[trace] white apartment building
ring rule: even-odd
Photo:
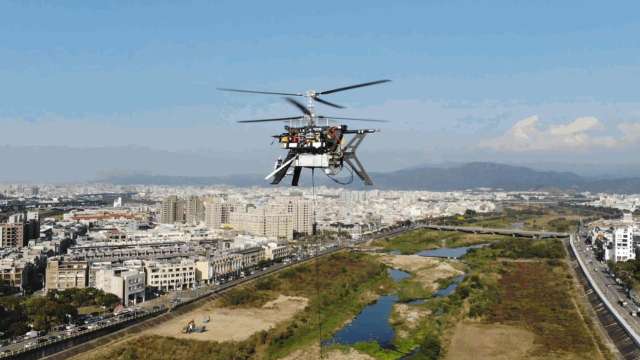
[[[274,208],[273,206],[268,208],[251,208],[246,212],[234,212],[230,217],[233,228],[239,231],[245,232],[252,235],[261,236],[279,240],[293,240],[293,216],[287,212],[283,207]]]
[[[144,261],[144,270],[146,274],[146,281],[147,285],[165,291],[185,289],[190,289],[194,287],[196,283],[196,265],[194,260],[190,259],[183,259],[171,261]]]
[[[286,245],[278,245],[277,243],[271,242],[264,246],[263,246],[265,253],[265,260],[275,261],[283,259],[290,255],[290,247]]]
[[[123,305],[127,305],[136,304],[145,300],[145,292],[146,276],[143,271],[133,270],[126,267],[118,267],[109,269],[101,269],[96,272],[95,287],[104,291],[118,296],[121,300]]]
[[[591,227],[589,236],[594,243],[597,239],[603,243],[604,259],[608,261],[626,261],[636,259],[636,249],[639,245],[635,239],[639,235],[638,231],[638,223],[635,223],[631,215],[627,213],[621,220],[602,220],[596,221],[590,224]]]
[[[636,258],[635,250],[635,246],[633,236],[633,226],[630,224],[624,225],[616,226],[613,230],[613,246],[612,259],[617,262],[618,261],[623,261],[632,260]]]
[[[233,253],[228,253],[226,254],[220,254],[208,259],[203,259],[196,261],[196,281],[201,284],[208,284],[216,280],[216,278],[227,275],[237,273],[243,269],[243,257],[241,254]]]

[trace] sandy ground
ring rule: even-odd
[[[379,257],[382,262],[392,267],[413,273],[418,281],[422,282],[426,289],[433,291],[437,290],[437,280],[451,277],[463,274],[463,272],[455,268],[444,259],[430,258],[417,255],[384,255]]]
[[[535,335],[527,330],[514,326],[495,324],[483,324],[467,322],[462,322],[457,325],[446,356],[446,360],[464,360],[468,359],[481,360],[509,360],[528,359],[526,353],[534,347]]]
[[[142,335],[157,335],[188,339],[208,341],[238,341],[246,339],[256,332],[274,327],[278,323],[292,318],[297,312],[303,310],[309,301],[305,298],[280,295],[277,299],[267,303],[262,308],[233,309],[225,308],[217,308],[213,306],[205,306],[170,320],[153,329],[146,330]],[[206,331],[199,333],[183,334],[182,329],[190,320],[194,320],[197,326],[205,325]],[[202,321],[207,317],[211,318],[207,324]]]
[[[401,303],[396,303],[393,307],[393,314],[392,319],[397,319],[402,321],[402,328],[396,328],[398,336],[402,338],[408,336],[407,331],[411,330],[416,329],[422,319],[429,315],[430,315],[430,311],[419,306]]]
[[[323,359],[340,360],[374,360],[374,358],[366,354],[361,353],[352,348],[347,352],[343,352],[338,350],[328,351],[325,350],[323,354]],[[297,350],[283,358],[280,360],[311,360],[320,359],[319,346],[316,344],[304,349]]]
[[[269,329],[278,323],[292,318],[297,312],[303,310],[307,305],[308,299],[301,297],[292,297],[281,295],[276,299],[267,303],[261,308],[232,309],[216,307],[213,302],[206,304],[201,307],[137,334],[127,336],[71,358],[77,360],[91,359],[94,354],[101,353],[108,351],[138,336],[151,335],[156,335],[197,340],[222,342],[232,340],[244,340],[256,332]],[[193,318],[197,326],[206,325],[206,331],[202,333],[182,334],[182,328]],[[210,320],[207,324],[201,321],[208,316]]]

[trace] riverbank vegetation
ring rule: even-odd
[[[503,324],[516,325],[531,332],[535,335],[534,347],[527,356],[541,356],[556,358],[561,355],[578,355],[584,358],[608,358],[610,354],[604,345],[593,323],[577,300],[578,294],[573,277],[565,259],[566,255],[561,240],[539,240],[513,239],[505,243],[495,243],[489,247],[473,250],[465,259],[471,273],[463,282],[456,293],[468,299],[470,306],[467,316],[487,324]]]
[[[621,211],[616,209],[565,204],[550,205],[546,204],[521,204],[506,207],[497,212],[483,213],[478,213],[469,210],[464,214],[435,219],[432,222],[441,224],[465,226],[476,226],[496,228],[521,228],[527,230],[541,230],[563,232],[574,232],[581,218],[585,222],[603,218],[618,218],[622,216]]]
[[[376,241],[371,244],[374,246],[381,247],[386,251],[397,251],[404,255],[413,254],[423,250],[427,250],[445,247],[458,247],[478,244],[489,243],[508,238],[507,236],[464,233],[454,232],[447,232],[425,229],[419,229],[392,237],[384,238]]]
[[[483,336],[482,330],[495,331],[497,324],[505,324],[501,330],[512,329],[514,334],[519,331],[527,332],[532,340],[529,348],[521,351],[522,357],[518,357],[509,349],[500,350],[508,358],[524,359],[532,357],[552,359],[567,357],[598,359],[607,359],[611,356],[593,323],[579,303],[573,278],[565,260],[565,254],[561,240],[538,240],[514,238],[505,238],[485,247],[471,250],[463,259],[467,275],[455,291],[447,297],[428,297],[421,303],[407,305],[410,310],[402,310],[430,314],[419,318],[417,323],[409,321],[407,316],[402,316],[395,310],[390,321],[396,330],[395,351],[385,351],[370,344],[360,350],[380,359],[399,358],[398,352],[411,359],[437,359],[446,357],[453,337],[460,324],[471,321],[479,338]],[[494,337],[477,344],[479,349],[470,348],[468,353],[456,358],[470,358],[476,354],[481,359],[488,359],[472,352],[484,350],[483,345],[494,350],[501,349],[499,337]],[[439,288],[447,287],[451,282],[442,280]],[[495,341],[495,345],[486,342]]]

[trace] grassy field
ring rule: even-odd
[[[425,229],[419,229],[393,237],[378,240],[372,243],[372,245],[381,247],[388,251],[398,251],[403,255],[414,254],[420,251],[444,247],[457,247],[485,243],[489,243],[508,238],[509,237],[498,235],[493,235],[473,234],[450,232],[443,232]]]
[[[575,230],[578,224],[580,219],[586,222],[601,218],[617,218],[622,216],[616,209],[600,208],[595,208],[583,206],[555,205],[551,206],[535,205],[513,205],[495,213],[482,213],[468,212],[462,215],[456,215],[435,220],[435,222],[451,225],[468,225],[498,228],[521,228],[527,230],[541,230],[563,232],[569,232]]]
[[[565,354],[570,354],[592,359],[601,358],[600,349],[604,347],[593,330],[586,324],[576,304],[572,278],[564,262],[541,261],[537,262],[515,262],[501,264],[502,275],[498,284],[498,300],[489,307],[486,317],[486,323],[516,324],[535,334],[534,347],[529,356],[559,357]]]
[[[291,320],[277,325],[268,331],[261,331],[243,341],[221,343],[179,339],[155,336],[141,336],[107,349],[96,349],[94,359],[166,359],[168,354],[177,359],[274,359],[282,357],[294,350],[311,345],[319,340],[319,321],[322,325],[323,337],[328,337],[332,331],[342,326],[344,322],[356,315],[367,303],[377,296],[374,292],[385,292],[393,285],[386,272],[386,267],[370,255],[343,252],[320,259],[317,264],[306,264],[285,270],[248,286],[242,287],[231,292],[220,301],[220,306],[235,307],[252,307],[259,306],[279,294],[309,298],[309,305]]]

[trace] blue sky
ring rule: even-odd
[[[595,162],[611,160],[637,165],[637,152],[640,141],[639,64],[640,5],[636,2],[566,1],[326,1],[315,3],[286,1],[84,2],[4,1],[0,3],[0,132],[6,134],[0,145],[93,147],[134,145],[153,149],[204,154],[228,154],[229,163],[215,166],[220,173],[237,172],[251,164],[267,162],[279,150],[269,147],[269,135],[280,129],[275,124],[250,127],[233,123],[243,118],[296,114],[278,97],[219,93],[215,87],[234,87],[294,91],[329,88],[388,77],[393,83],[333,95],[329,100],[350,106],[345,110],[318,108],[324,114],[377,117],[394,120],[362,148],[374,171],[441,161],[491,160],[517,162]]]

